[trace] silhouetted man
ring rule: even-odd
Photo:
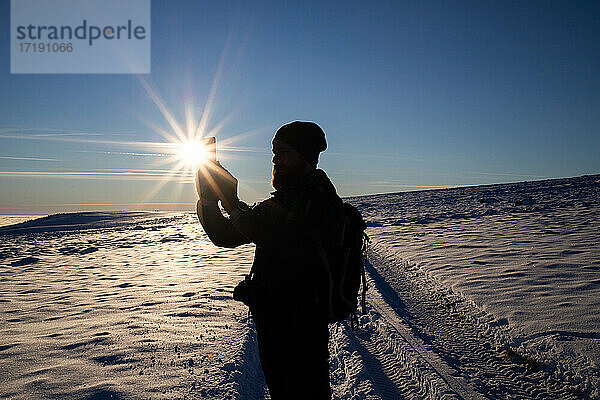
[[[331,397],[328,361],[328,310],[329,279],[323,257],[330,258],[336,242],[339,242],[343,223],[343,203],[325,172],[317,168],[319,153],[327,148],[324,131],[316,123],[295,121],[279,128],[272,141],[273,161],[272,184],[275,190],[270,198],[250,207],[237,198],[237,180],[218,163],[207,177],[199,173],[197,180],[200,199],[197,204],[198,217],[210,239],[216,246],[233,247],[251,242],[256,244],[255,257],[251,273],[234,291],[234,297],[249,306],[256,325],[260,359],[272,399],[327,399]],[[219,199],[230,218],[223,216],[217,204]]]

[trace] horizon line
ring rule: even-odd
[[[588,177],[600,176],[600,172],[568,177],[560,177],[527,181],[507,182],[503,183],[483,184],[461,185],[451,185],[440,187],[433,186],[433,189],[410,190],[395,192],[375,193],[339,196],[343,199],[348,198],[388,195],[412,192],[420,192],[463,188],[480,187],[502,185],[507,185],[530,182],[537,182]],[[191,202],[138,202],[116,203],[72,203],[50,204],[24,206],[27,208],[37,208],[41,207],[56,208],[72,206],[91,207],[139,206],[194,206],[195,201]],[[39,211],[29,214],[25,209],[21,209],[26,213],[13,212],[8,214],[5,210],[16,210],[19,208],[4,207],[0,207],[0,215],[10,216],[11,215],[51,215],[61,213],[71,213],[82,212],[86,210],[79,210],[65,211],[50,213],[39,213]],[[100,211],[159,211],[163,212],[176,211],[182,211],[181,209],[153,210],[129,209],[115,209],[111,210],[97,210]],[[407,187],[415,187],[419,188],[427,186],[416,186],[404,185]]]

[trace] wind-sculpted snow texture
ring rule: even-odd
[[[367,313],[360,316],[360,329],[353,333],[347,324],[331,324],[330,369],[334,399],[558,399],[599,398],[600,298],[600,176],[558,180],[349,198],[367,217],[372,244],[369,251]],[[0,397],[20,399],[43,398],[102,399],[261,399],[267,395],[257,353],[256,334],[244,306],[230,299],[234,285],[250,270],[253,246],[222,250],[211,245],[193,214],[135,213],[79,213],[63,214],[0,229]]]
[[[600,175],[579,178],[361,197],[350,200],[361,209],[368,222],[372,245],[370,273],[393,295],[389,302],[407,322],[415,334],[481,393],[490,398],[600,398],[600,233]]]
[[[42,220],[50,232],[43,232],[39,225],[27,223],[35,233],[14,233],[14,229],[1,237],[0,298],[0,396],[28,399],[39,398],[159,398],[170,399],[187,397],[228,398],[237,393],[234,376],[245,369],[256,370],[257,357],[250,357],[244,366],[237,363],[249,334],[244,320],[247,316],[245,308],[231,300],[232,288],[250,268],[253,249],[249,246],[231,250],[215,248],[206,238],[194,215],[114,214],[109,227],[96,227],[96,219],[86,212],[86,217],[95,221],[90,229],[82,229],[80,215],[58,216],[58,224],[51,224],[52,217]],[[79,230],[59,231],[56,225],[63,225],[65,218],[79,226]],[[99,218],[106,221],[104,213]]]

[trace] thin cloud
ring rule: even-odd
[[[61,161],[61,160],[53,158],[48,158],[28,157],[8,156],[0,156],[0,159],[18,160],[35,161]]]
[[[186,179],[193,183],[194,174],[188,171],[154,170],[127,170],[107,169],[105,170],[77,171],[0,171],[0,177],[41,178],[78,179],[111,180],[129,180],[152,181],[163,181],[180,182]]]
[[[0,134],[0,139],[12,139],[35,140],[42,140],[77,143],[96,144],[111,145],[133,147],[140,148],[163,149],[172,149],[176,147],[176,145],[171,143],[161,142],[128,141],[124,141],[100,139],[87,139],[70,136],[54,135],[50,134],[45,136],[31,135],[18,135],[12,134],[8,135],[4,134]]]
[[[16,133],[22,135],[38,137],[61,136],[90,136],[88,135],[96,136],[113,135],[134,134],[137,132],[131,131],[114,131],[108,132],[88,131],[76,129],[41,128],[0,128],[0,133]]]
[[[125,202],[123,203],[72,203],[52,204],[48,206],[122,206],[145,205],[161,206],[166,205],[174,205],[191,206],[196,204],[196,202]]]
[[[169,154],[159,153],[126,152],[126,154],[133,155],[172,156],[179,148],[179,143],[163,142],[135,141],[125,141],[101,139],[89,139],[78,137],[83,135],[46,134],[38,135],[17,135],[13,133],[11,134],[0,133],[0,139],[12,139],[33,140],[52,141],[76,143],[95,144],[101,145],[118,146],[126,147],[134,149],[141,149],[154,150],[159,152],[163,151]],[[254,147],[250,147],[228,146],[230,140],[226,139],[219,147],[219,151],[230,152],[266,153],[265,149]],[[84,134],[89,136],[89,133]]]
[[[171,157],[172,155],[173,154],[159,153],[149,153],[127,152],[104,151],[102,151],[80,150],[76,152],[83,153],[105,154],[110,155],[123,155],[143,157]]]

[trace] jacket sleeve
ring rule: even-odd
[[[270,247],[277,246],[277,243],[282,239],[282,233],[284,226],[284,212],[271,200],[266,200],[252,207],[248,207],[245,203],[240,202],[231,219],[231,223],[240,234],[258,246],[265,247]]]
[[[234,248],[240,245],[250,243],[250,239],[235,228],[229,219],[224,216],[219,208],[217,202],[211,203],[204,203],[199,199],[196,210],[199,220],[212,243],[220,247]]]
[[[314,243],[321,243],[332,239],[335,231],[339,229],[340,220],[342,216],[336,203],[321,200],[305,204],[302,210],[290,210],[269,199],[252,208],[247,207],[240,207],[231,220],[234,227],[244,236],[256,244],[263,247],[273,247],[277,248]]]

